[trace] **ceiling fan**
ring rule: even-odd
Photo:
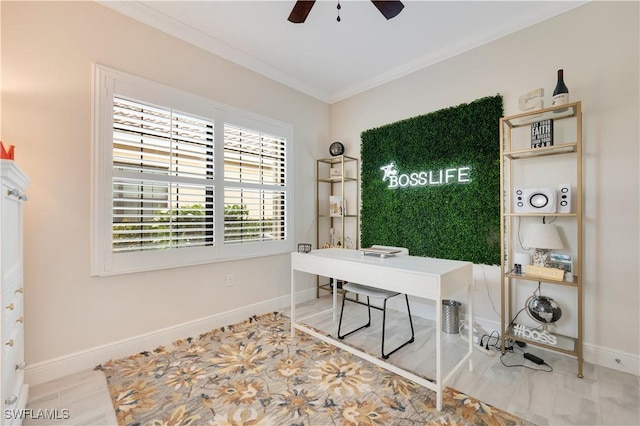
[[[316,0],[301,0],[296,2],[287,20],[294,23],[304,23]],[[388,20],[398,15],[404,7],[403,3],[400,1],[386,0],[388,1],[378,1],[370,0],[387,20]]]

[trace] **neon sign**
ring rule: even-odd
[[[437,186],[447,184],[452,184],[456,183],[461,184],[471,182],[470,173],[471,168],[467,166],[455,168],[448,168],[436,170],[430,170],[408,173],[410,174],[400,174],[393,161],[390,163],[380,168],[384,173],[382,180],[388,183],[388,188],[392,189],[399,188],[429,186]]]

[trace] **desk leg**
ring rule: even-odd
[[[442,391],[443,390],[442,383],[442,338],[441,334],[442,326],[442,300],[438,297],[436,300],[436,382],[437,386],[436,395],[436,407],[437,411],[441,411],[443,402]]]
[[[469,309],[468,316],[468,324],[469,322],[468,334],[469,348],[468,350],[470,354],[473,354],[473,327],[474,329],[473,322],[473,304],[472,285],[470,284],[467,289],[468,297],[468,305]],[[469,371],[473,371],[473,364],[472,355],[469,358]]]
[[[296,299],[295,270],[291,268],[291,303],[290,312],[291,334],[291,338],[295,338],[295,326],[294,328],[295,321]]]
[[[332,280],[333,284],[332,298],[333,308],[333,322],[337,322],[337,279],[333,278]]]

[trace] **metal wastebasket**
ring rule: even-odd
[[[446,300],[442,300],[442,331],[451,334],[455,334],[459,333],[459,308],[462,304],[460,302],[453,300]]]

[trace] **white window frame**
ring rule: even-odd
[[[94,64],[93,83],[92,138],[92,175],[91,238],[91,275],[102,276],[130,273],[281,254],[293,251],[293,166],[294,162],[292,125],[224,105],[194,94],[109,68],[99,64]],[[112,250],[112,213],[113,193],[112,189],[113,149],[113,95],[121,96],[156,105],[170,108],[194,115],[214,119],[214,144],[215,242],[213,246],[143,251],[114,254]],[[285,240],[229,244],[224,243],[224,123],[244,127],[286,139],[285,213],[286,217]],[[235,186],[239,185],[234,182],[229,184]]]

